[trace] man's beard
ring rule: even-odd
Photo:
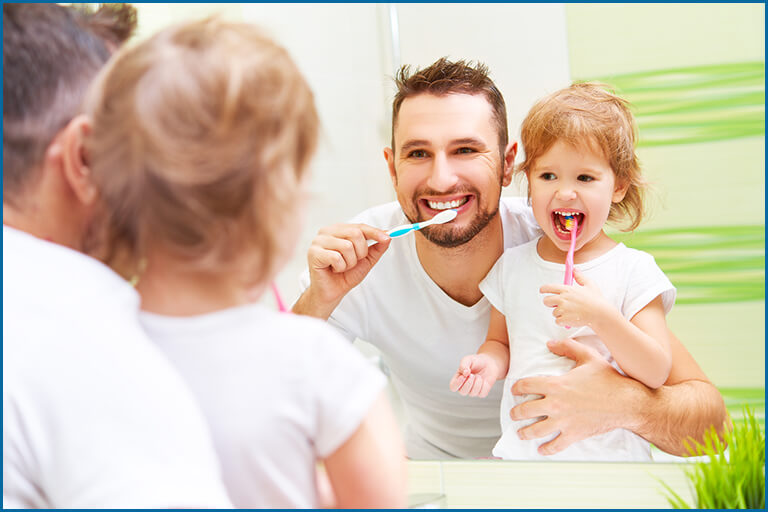
[[[499,204],[497,200],[493,209],[489,211],[481,211],[475,216],[470,225],[463,228],[459,228],[450,223],[428,226],[422,229],[421,232],[429,241],[443,248],[454,248],[465,244],[471,240],[487,226],[494,218],[498,214]],[[411,223],[422,222],[428,219],[422,217],[419,207],[419,200],[415,198],[424,195],[440,195],[434,194],[430,191],[419,191],[414,195],[413,204],[419,218],[414,219],[411,215],[404,211],[405,215]],[[480,196],[474,188],[470,190],[463,190],[451,191],[451,193],[472,193],[479,206],[480,200]]]

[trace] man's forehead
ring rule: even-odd
[[[404,99],[398,113],[398,122],[405,117],[424,115],[482,115],[493,116],[492,108],[485,95],[480,93],[476,94],[453,93],[438,95],[424,93]]]
[[[434,95],[425,93],[405,99],[401,106],[395,127],[395,136],[399,145],[406,139],[431,139],[436,137],[469,138],[482,138],[494,136],[496,130],[491,106],[483,94],[458,94]]]

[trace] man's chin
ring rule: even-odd
[[[454,228],[449,224],[424,227],[421,231],[428,240],[436,245],[445,248],[454,248],[459,247],[471,241],[477,235],[484,230],[497,214],[498,209],[492,212],[487,212],[475,218],[469,226],[459,229]]]
[[[477,233],[477,231],[469,228],[465,229],[460,232],[429,232],[430,226],[421,230],[427,240],[434,244],[444,248],[454,248],[465,244],[472,240]]]

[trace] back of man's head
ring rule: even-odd
[[[17,207],[21,207],[27,188],[35,184],[46,149],[55,137],[78,113],[88,85],[109,57],[112,50],[120,45],[134,30],[136,22],[135,9],[127,5],[105,6],[95,13],[79,8],[68,8],[53,4],[3,4],[3,202]]]

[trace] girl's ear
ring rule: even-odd
[[[617,179],[616,183],[612,197],[612,203],[617,203],[621,202],[624,198],[628,190],[629,186],[629,181],[624,179],[620,180]]]

